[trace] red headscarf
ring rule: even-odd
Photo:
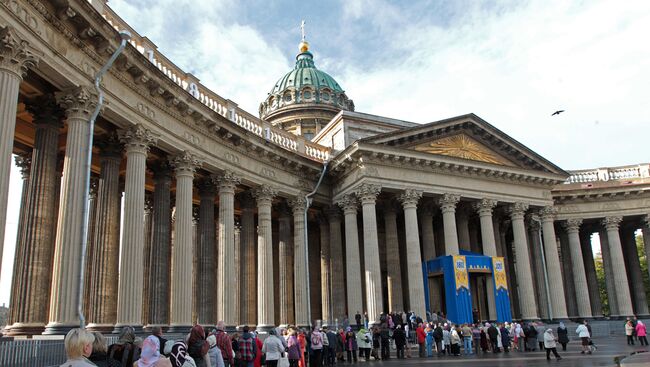
[[[188,342],[188,346],[193,345],[198,342],[202,342],[201,351],[202,356],[208,353],[209,348],[209,344],[206,340],[205,335],[205,331],[201,325],[196,325],[191,329],[190,336]]]

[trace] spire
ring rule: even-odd
[[[303,53],[308,52],[309,48],[309,44],[306,40],[306,36],[305,27],[306,23],[304,19],[303,21],[302,19],[300,27],[301,31],[301,42],[299,46],[300,53]]]

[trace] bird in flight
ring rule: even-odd
[[[551,116],[558,115],[561,113],[565,112],[565,110],[558,110],[554,112],[554,114],[553,112]]]

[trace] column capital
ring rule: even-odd
[[[511,219],[523,219],[524,216],[529,207],[530,206],[526,203],[520,202],[516,202],[511,205],[508,209],[508,211],[511,217]]]
[[[557,210],[558,209],[553,206],[546,206],[541,209],[540,208],[539,214],[541,218],[542,222],[550,221],[554,221]]]
[[[620,222],[622,221],[622,216],[610,216],[602,220],[602,225],[606,227],[607,230],[618,230]]]
[[[216,193],[215,180],[211,177],[204,177],[197,181],[196,185],[198,189],[200,198],[209,198],[211,197],[214,198]]]
[[[145,128],[141,124],[137,124],[129,128],[118,131],[119,140],[124,144],[127,152],[139,152],[146,155],[150,146],[156,144],[158,136]]]
[[[581,219],[574,218],[566,220],[566,221],[564,225],[565,229],[570,233],[571,232],[578,232],[583,222],[583,220]]]
[[[101,139],[97,139],[96,144],[100,150],[100,156],[103,158],[117,158],[121,160],[123,150],[123,146],[116,132],[111,132]]]
[[[529,213],[525,215],[525,216],[528,228],[531,230],[535,231],[539,231],[541,227],[541,221],[539,221],[539,217],[533,213]]]
[[[448,212],[455,212],[456,205],[457,205],[460,200],[460,195],[456,194],[446,193],[439,198],[438,202],[440,206],[443,213]]]
[[[53,94],[46,94],[27,100],[25,103],[26,110],[32,115],[33,121],[37,128],[46,128],[59,129],[63,118],[65,114],[64,110],[60,106]]]
[[[300,215],[304,214],[305,210],[306,200],[304,196],[305,195],[299,195],[287,200],[288,205],[290,206],[294,215]]]
[[[339,207],[336,205],[332,205],[328,207],[327,207],[324,211],[327,216],[329,221],[340,221],[341,219],[341,213]]]
[[[152,173],[153,171],[153,176],[154,180],[160,180],[171,179],[172,168],[168,159],[160,159],[153,162],[151,168]]]
[[[347,194],[338,200],[336,203],[343,210],[345,214],[352,213],[356,213],[358,209],[358,201],[356,197],[352,194]]]
[[[221,173],[212,176],[218,186],[220,192],[229,192],[234,194],[237,185],[241,183],[241,179],[237,176],[231,171],[226,170]]]
[[[31,47],[27,41],[19,37],[12,27],[7,26],[5,27],[0,27],[0,70],[5,70],[15,74],[18,78],[22,78],[29,68],[33,68],[38,64],[40,54]]]
[[[86,121],[90,118],[96,107],[98,102],[97,92],[91,86],[79,86],[66,89],[55,93],[56,100],[61,107],[65,109],[65,113],[68,119],[80,119]]]
[[[240,206],[241,210],[247,210],[251,211],[254,210],[255,204],[255,200],[250,189],[239,194],[237,199],[238,199]]]
[[[428,217],[426,216],[432,217],[436,212],[437,208],[432,201],[428,200],[425,199],[418,206],[418,217]]]
[[[399,195],[399,201],[401,202],[404,209],[409,208],[413,208],[417,207],[419,201],[422,196],[423,192],[420,190],[411,189],[407,189]]]
[[[188,151],[184,151],[170,158],[170,163],[175,171],[177,176],[182,175],[186,175],[193,176],[193,175],[197,168],[200,168],[202,164],[201,160],[194,154]]]
[[[23,180],[29,178],[31,166],[32,158],[32,152],[24,153],[15,155],[15,164],[20,170],[21,176]]]
[[[484,198],[477,202],[473,203],[473,205],[474,209],[478,212],[479,216],[491,216],[492,214],[493,208],[497,205],[497,201],[492,199]]]
[[[374,204],[377,197],[381,191],[381,185],[370,184],[364,183],[357,187],[355,191],[355,194],[363,204]]]
[[[256,201],[259,206],[268,205],[270,206],[274,197],[277,196],[277,190],[271,186],[263,185],[253,189],[252,194]]]

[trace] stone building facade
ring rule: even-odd
[[[7,335],[61,334],[80,323],[77,312],[78,278],[84,273],[84,313],[91,329],[109,332],[126,324],[140,327],[163,326],[173,331],[185,331],[194,323],[213,324],[222,319],[230,327],[249,325],[262,329],[281,324],[307,325],[315,319],[334,324],[358,312],[367,312],[372,323],[381,312],[409,310],[426,314],[421,262],[464,250],[505,257],[514,318],[529,320],[602,317],[590,240],[593,233],[600,233],[612,316],[648,315],[648,309],[639,260],[633,250],[635,230],[643,230],[646,255],[650,250],[650,180],[647,164],[572,172],[564,171],[472,113],[423,125],[356,112],[342,88],[328,75],[316,70],[312,54],[302,44],[296,67],[289,75],[308,75],[311,80],[281,79],[260,107],[260,119],[204,87],[196,76],[183,72],[127,24],[101,0],[0,0],[0,239],[4,236],[7,215],[20,218]],[[133,39],[101,83],[107,97],[94,131],[87,261],[81,268],[83,170],[90,116],[98,102],[93,77],[119,44],[118,30],[130,30]],[[484,320],[494,318],[490,276],[472,280],[473,298]],[[21,169],[23,184],[20,213],[7,213],[9,173],[12,155]],[[431,282],[431,311],[444,310],[436,282]],[[305,199],[315,189],[312,202]]]

